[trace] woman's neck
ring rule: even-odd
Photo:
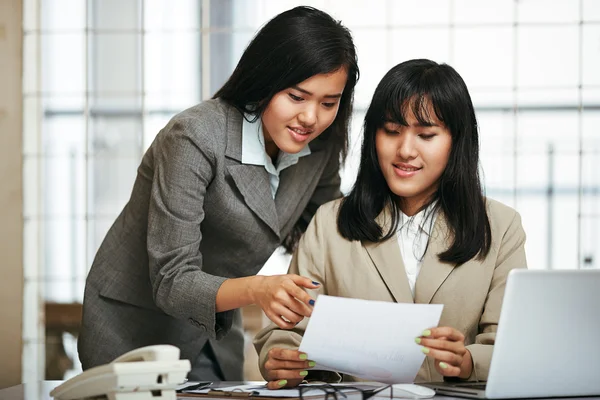
[[[401,201],[400,204],[400,209],[406,216],[411,217],[418,213],[421,208],[422,205],[418,205],[414,204],[414,203]]]
[[[263,122],[261,120],[262,127],[262,131],[266,154],[271,158],[273,165],[275,165],[276,160],[280,150],[273,139],[272,139],[270,134],[266,128]]]
[[[415,215],[425,206],[433,199],[433,194],[426,194],[422,193],[422,194],[413,197],[407,198],[398,198],[398,205],[401,211],[406,215],[410,217]]]
[[[265,142],[265,150],[267,154],[271,159],[271,160],[274,166],[275,165],[279,151],[280,151],[274,141],[268,141],[270,142]]]

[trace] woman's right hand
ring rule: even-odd
[[[315,362],[307,360],[307,355],[296,350],[285,349],[281,348],[271,348],[268,353],[267,360],[265,361],[264,368],[266,372],[267,388],[272,389],[291,388],[299,385],[308,373],[308,369],[315,366]]]
[[[309,294],[304,291],[303,288],[315,289],[319,287],[318,283],[312,281],[308,278],[293,274],[285,274],[287,275],[263,276],[256,276],[249,287],[251,299],[253,303],[261,307],[269,319],[282,329],[291,329],[297,325],[304,317],[310,317],[312,312],[312,308],[314,301]]]

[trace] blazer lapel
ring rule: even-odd
[[[370,242],[363,242],[363,246],[371,259],[396,302],[401,303],[413,303],[413,299],[397,239],[396,234],[389,239],[383,242],[376,243]],[[377,219],[378,223],[381,225],[386,233],[389,228],[389,224],[386,220],[384,210]]]
[[[292,215],[296,210],[297,205],[302,196],[316,176],[320,176],[326,164],[328,152],[323,149],[319,149],[308,155],[300,158],[296,164],[284,169],[280,174],[280,182],[275,199],[275,205],[280,224],[279,228],[282,232]]]
[[[227,168],[244,199],[249,208],[262,220],[270,227],[277,236],[280,234],[278,219],[271,193],[268,174],[263,166],[247,165],[239,164],[241,165],[229,165]]]
[[[271,192],[268,174],[263,166],[241,164],[242,152],[242,122],[243,118],[240,112],[232,106],[228,112],[226,131],[227,135],[227,143],[225,153],[226,157],[235,161],[234,163],[227,165],[227,169],[249,208],[279,237],[280,234],[278,218]]]
[[[444,216],[440,213],[437,218],[429,242],[415,286],[415,302],[427,304],[431,302],[431,300],[439,288],[454,269],[454,264],[441,262],[438,258],[438,254],[448,249],[448,239],[449,231]]]

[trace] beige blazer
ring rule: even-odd
[[[513,209],[491,199],[486,199],[492,234],[492,246],[486,258],[481,260],[473,259],[458,267],[438,261],[437,255],[449,247],[448,228],[442,212],[437,218],[415,287],[415,299],[413,300],[396,236],[380,243],[349,241],[338,234],[336,221],[340,200],[329,202],[319,209],[302,239],[292,260],[289,272],[305,276],[322,283],[320,289],[308,292],[315,297],[320,294],[364,299],[406,303],[426,303],[445,304],[439,326],[451,326],[461,331],[465,336],[465,342],[474,360],[474,371],[469,380],[487,380],[506,279],[510,270],[514,268],[527,268],[524,247],[525,235],[519,214]],[[273,324],[261,331],[255,338],[255,346],[259,355],[259,366],[264,377],[264,365],[269,349],[276,347],[297,349],[309,319],[305,319],[292,331],[281,330]],[[444,378],[435,370],[432,359],[426,358],[416,378],[415,382],[440,381]],[[331,380],[331,374],[309,372],[308,377],[320,380]],[[385,228],[387,218],[383,212],[377,221]],[[344,377],[344,381],[357,379],[352,377]]]

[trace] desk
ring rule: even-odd
[[[49,394],[52,390],[64,381],[53,380],[55,381],[49,381],[35,382],[23,384],[4,389],[0,389],[0,400],[51,400],[53,399]],[[222,387],[245,384],[250,382],[231,381],[229,382],[216,382],[212,387]],[[189,396],[187,399],[191,399]]]
[[[4,389],[0,389],[0,400],[48,400],[52,399],[49,394],[52,389],[62,383],[62,381],[44,381],[42,382],[35,382],[19,385]]]
[[[44,381],[42,382],[38,382],[19,385],[4,389],[0,389],[0,400],[52,400],[49,394],[52,389],[59,385],[63,381]],[[244,382],[219,382],[214,385],[215,387],[224,386],[230,386],[242,384]],[[600,400],[600,397],[569,397],[565,400]],[[443,396],[435,396],[434,399],[439,400],[467,400],[462,398]],[[556,400],[556,398],[552,399],[535,399],[538,400]],[[187,399],[192,399],[191,397],[187,397]]]

